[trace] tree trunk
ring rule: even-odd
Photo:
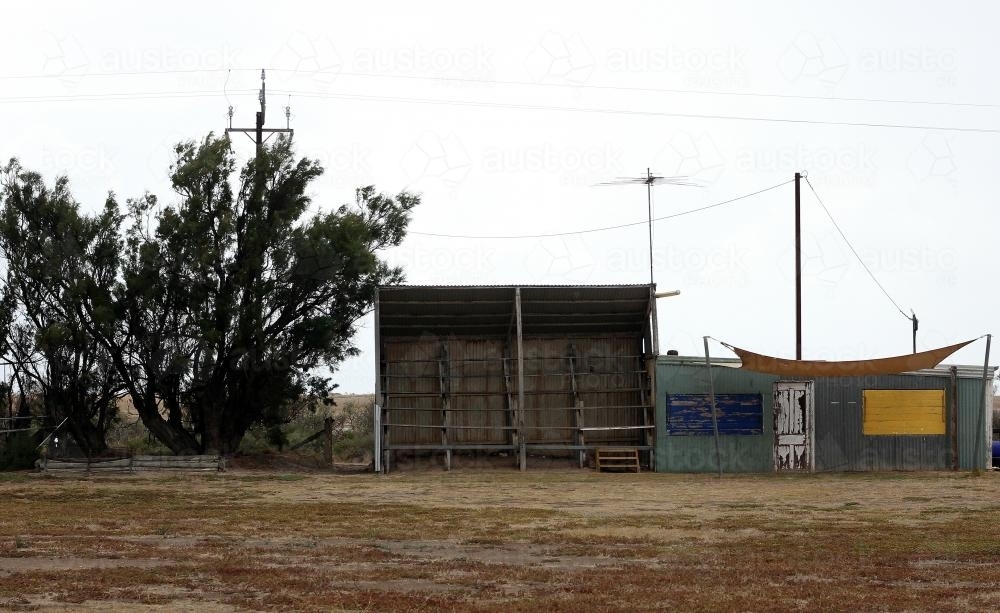
[[[64,395],[54,390],[45,394],[43,401],[46,415],[58,425],[66,418],[66,428],[81,450],[88,457],[98,456],[108,449],[104,430],[92,422],[85,407],[76,406]]]
[[[200,446],[194,436],[181,426],[173,424],[162,418],[155,397],[148,393],[147,397],[132,396],[134,405],[141,420],[148,430],[155,438],[166,446],[176,455],[197,454],[200,450]]]
[[[230,455],[237,452],[242,441],[246,434],[247,428],[232,423],[223,440],[220,452],[226,455]]]
[[[108,448],[105,438],[105,433],[88,420],[81,420],[72,415],[67,422],[67,427],[72,437],[80,447],[86,457],[97,457],[104,453]]]
[[[207,453],[218,453],[224,455],[230,455],[238,452],[241,441],[245,437],[248,427],[241,423],[227,411],[213,407],[208,407],[205,411],[206,420],[204,425],[203,446],[203,451]]]
[[[179,429],[161,418],[158,411],[154,411],[152,415],[146,410],[137,406],[138,413],[144,425],[155,438],[166,446],[176,455],[187,455],[198,454],[200,450],[198,442],[190,433],[183,429]]]
[[[168,422],[161,417],[155,393],[147,387],[141,390],[133,378],[129,367],[122,357],[122,352],[115,346],[105,341],[114,364],[132,400],[134,407],[139,415],[140,419],[152,436],[169,448],[175,455],[196,454],[200,452],[200,446],[196,438],[180,424],[175,425]]]

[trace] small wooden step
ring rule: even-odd
[[[639,450],[633,447],[602,447],[595,450],[595,458],[596,470],[599,472],[606,470],[627,470],[639,473],[640,469]]]

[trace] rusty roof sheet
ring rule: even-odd
[[[507,336],[514,316],[515,294],[520,287],[522,317],[524,334],[534,335],[557,334],[598,334],[617,333],[642,335],[647,321],[652,285],[582,285],[548,286],[531,285],[467,286],[386,286],[380,288],[378,301],[379,333],[384,338],[396,336],[418,336],[426,334],[465,336]]]

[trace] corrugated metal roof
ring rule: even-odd
[[[397,285],[386,285],[380,286],[379,290],[414,289],[442,289],[465,288],[472,289],[495,288],[506,288],[510,289],[519,288],[559,289],[566,288],[584,288],[588,289],[601,288],[650,288],[651,284],[491,284],[479,285],[457,284],[401,284]]]
[[[433,335],[444,336],[507,336],[513,317],[516,291],[520,288],[523,328],[524,334],[631,333],[641,336],[647,322],[652,285],[589,285],[407,286],[379,287],[378,307],[380,332],[383,337]]]
[[[952,366],[956,367],[958,378],[969,379],[981,379],[983,375],[983,365],[961,365],[941,364],[933,368],[910,372],[902,373],[902,374],[922,376],[950,376],[950,370]],[[995,375],[997,368],[995,365],[988,368],[988,377],[992,379]]]
[[[657,359],[658,363],[684,365],[693,365],[704,366],[705,362],[704,356],[661,355]],[[716,357],[711,355],[710,359],[712,366],[721,366],[738,367],[742,363],[738,358]]]

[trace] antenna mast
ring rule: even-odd
[[[652,186],[659,184],[679,186],[701,187],[701,183],[689,176],[676,176],[670,177],[653,175],[648,167],[646,176],[632,177],[624,177],[598,184],[603,186],[637,184],[645,184],[647,188],[647,198],[648,220],[650,280],[651,285],[655,284],[654,273],[653,221],[652,198]]]

